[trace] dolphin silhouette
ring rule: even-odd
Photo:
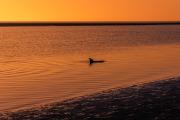
[[[98,63],[102,63],[106,61],[103,60],[94,60],[91,58],[89,58],[89,64]]]

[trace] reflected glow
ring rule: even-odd
[[[42,57],[37,59],[38,58],[33,58],[20,61],[16,60],[9,61],[5,61],[1,60],[0,66],[0,103],[1,101],[0,108],[2,110],[9,110],[28,107],[39,104],[62,100],[68,98],[81,95],[89,94],[115,87],[125,87],[133,84],[137,84],[179,75],[180,73],[179,66],[180,68],[180,57],[177,57],[180,50],[180,45],[167,45],[163,46],[160,45],[155,47],[141,47],[131,48],[128,50],[120,53],[114,52],[113,54],[109,54],[103,55],[108,61],[102,64],[94,64],[90,67],[86,61],[78,62],[77,57],[83,60],[84,56],[76,56],[76,58],[67,56],[59,57],[56,56],[47,58]],[[68,62],[67,59],[72,59]]]
[[[91,27],[8,27],[0,28],[1,33],[0,56],[0,110],[9,110],[18,109],[51,102],[62,100],[76,96],[86,95],[111,88],[129,86],[135,84],[177,76],[180,74],[180,59],[179,55],[180,51],[180,46],[179,42],[180,34],[180,26],[121,26],[113,27],[109,26],[103,27],[97,27],[93,26]],[[89,65],[86,60],[90,57],[97,59],[103,59],[107,61],[105,63]]]

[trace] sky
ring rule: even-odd
[[[0,0],[0,21],[180,21],[180,0]]]

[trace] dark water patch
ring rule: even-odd
[[[169,119],[178,120],[180,116],[178,112],[180,109],[180,78],[172,78],[170,79],[164,80],[130,87],[121,89],[116,89],[104,92],[89,96],[82,97],[77,99],[68,100],[63,102],[52,104],[47,106],[43,106],[39,108],[37,108],[9,113],[1,113],[0,118],[3,120],[49,120],[63,119],[72,120],[76,120],[83,119],[81,120],[101,119],[110,120],[115,119],[119,120],[120,119],[137,120],[141,119],[148,120],[165,120]]]

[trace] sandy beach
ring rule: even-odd
[[[55,103],[35,108],[13,112],[5,113],[0,113],[0,120],[62,120],[79,120],[105,119],[110,120],[114,119],[121,120],[141,120],[139,119],[148,120],[179,120],[180,116],[178,113],[180,110],[180,78],[171,78],[169,79],[163,80],[144,84],[131,86],[126,88],[120,88],[109,90],[99,93],[93,95],[76,98],[57,103]]]

